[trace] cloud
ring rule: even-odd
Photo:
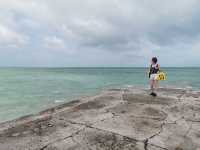
[[[2,47],[6,47],[15,48],[25,45],[27,42],[27,37],[25,37],[25,36],[10,29],[0,24],[0,48]]]
[[[63,40],[55,36],[51,37],[45,37],[44,40],[44,47],[50,49],[61,49],[65,48],[65,44]]]
[[[197,56],[200,56],[199,46],[193,45],[199,45],[200,33],[200,23],[199,19],[200,11],[200,0],[179,0],[169,1],[151,0],[147,1],[141,0],[83,0],[62,0],[58,1],[52,0],[9,0],[5,1],[0,1],[0,20],[3,25],[0,25],[0,47],[7,45],[15,45],[22,46],[29,38],[30,44],[25,48],[29,50],[29,54],[38,52],[46,60],[45,51],[41,52],[45,47],[48,57],[47,66],[52,57],[64,64],[67,62],[61,61],[64,54],[66,58],[74,58],[70,61],[67,64],[80,66],[85,63],[86,56],[89,64],[100,65],[105,63],[103,58],[106,57],[108,65],[140,65],[144,66],[150,57],[156,55],[162,59],[162,63],[168,65],[185,65],[183,61],[169,62],[169,58],[175,60],[178,58],[187,59],[189,65],[200,65],[197,61]],[[97,53],[100,60],[93,59]],[[72,53],[63,54],[64,51]]]

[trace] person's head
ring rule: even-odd
[[[156,64],[158,61],[157,57],[153,57],[152,60],[152,64]]]

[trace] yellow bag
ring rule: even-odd
[[[160,71],[156,76],[155,79],[159,81],[162,80],[166,80],[166,74],[164,72]]]

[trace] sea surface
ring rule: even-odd
[[[38,112],[47,108],[55,106],[74,99],[78,97],[85,96],[93,95],[105,89],[122,87],[139,86],[143,87],[148,88],[148,77],[146,73],[148,69],[144,68],[0,68],[0,122],[7,121],[22,116]],[[162,82],[160,86],[173,86],[181,88],[192,88],[200,91],[200,68],[162,68],[167,74],[167,80]]]

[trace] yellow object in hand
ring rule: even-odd
[[[166,80],[166,74],[165,73],[161,71],[162,72],[160,72],[156,75],[155,79],[159,81],[164,80]]]

